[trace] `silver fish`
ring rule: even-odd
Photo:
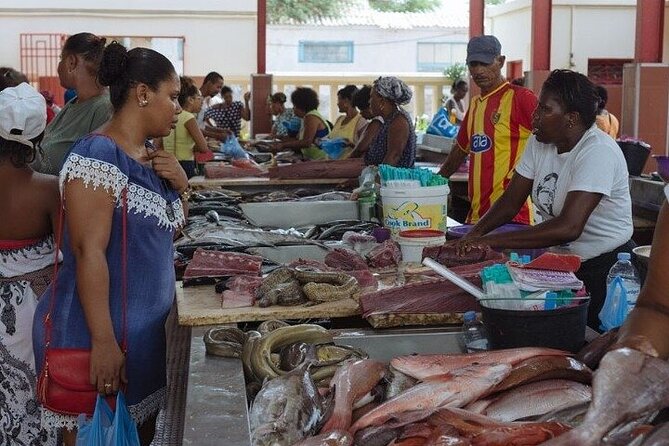
[[[669,405],[669,363],[665,361],[628,348],[622,348],[607,353],[603,358],[593,380],[593,399],[583,423],[574,429],[559,437],[546,442],[544,446],[578,445],[583,446],[596,446],[611,429],[620,424],[638,418],[642,415]]]
[[[317,388],[307,370],[305,368],[295,370],[287,374],[265,382],[261,390],[257,394],[250,411],[249,418],[253,446],[290,446],[307,437],[314,434],[322,416],[323,410],[323,403]]]

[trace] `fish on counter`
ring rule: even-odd
[[[550,379],[523,385],[497,395],[489,400],[485,407],[478,401],[477,410],[472,410],[499,421],[508,422],[546,414],[550,412],[590,401],[592,396],[590,386],[567,380]],[[472,409],[468,406],[467,411]]]
[[[333,412],[321,430],[322,433],[339,430],[348,430],[351,425],[353,407],[354,403],[373,389],[384,376],[386,371],[386,364],[372,360],[366,359],[360,361],[344,364],[338,368],[330,383],[331,389],[334,389],[334,407]]]
[[[309,268],[294,268],[282,267],[275,270],[266,277],[256,291],[256,297],[260,306],[264,307],[272,305],[297,305],[309,302],[313,304],[353,298],[359,289],[356,279],[348,274],[336,271],[314,271]]]
[[[510,375],[495,388],[491,392],[496,393],[534,382],[551,379],[563,379],[578,382],[586,384],[590,384],[592,379],[592,371],[582,363],[568,356],[555,355],[551,356],[534,356],[514,364]]]
[[[252,404],[249,415],[252,446],[261,446],[292,445],[305,438],[315,433],[324,411],[324,405],[319,393],[308,371],[304,368],[295,370],[282,376],[265,382]]]
[[[434,376],[412,387],[380,405],[355,422],[350,429],[352,433],[369,426],[382,424],[398,413],[413,411],[435,410],[445,406],[461,407],[475,400],[504,379],[511,372],[511,366],[507,364],[498,364],[494,365],[473,365],[455,370],[448,374]]]
[[[353,437],[348,432],[339,430],[331,431],[325,434],[321,434],[308,438],[302,440],[292,446],[353,446]]]
[[[514,365],[533,357],[540,356],[564,356],[569,354],[565,351],[540,347],[519,348],[462,354],[443,354],[399,356],[392,359],[391,364],[396,370],[420,380],[426,379],[432,376],[442,375],[472,364],[505,364]]]
[[[523,445],[529,446],[543,444],[544,441],[554,438],[570,429],[569,426],[556,422],[507,423],[498,421],[485,416],[460,409],[451,407],[441,409],[430,416],[429,422],[434,425],[449,425],[455,428],[461,436],[469,439],[472,445],[480,446]]]
[[[649,412],[653,412],[669,405],[669,362],[645,354],[639,351],[626,348],[622,348],[608,352],[602,359],[593,379],[593,398],[583,423],[565,434],[546,443],[547,446],[577,445],[584,446],[594,446],[599,445],[603,437],[615,427],[624,422],[633,420]]]
[[[606,354],[617,340],[619,328],[617,327],[600,335],[585,346],[576,354],[575,358],[583,363],[592,369],[596,369],[604,355]]]

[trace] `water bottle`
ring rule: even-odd
[[[463,335],[463,339],[465,347],[468,353],[483,351],[488,349],[488,343],[487,334],[483,325],[479,320],[478,322],[475,311],[469,311],[464,314]]]
[[[622,252],[617,255],[618,260],[611,268],[607,277],[607,291],[617,275],[621,277],[623,285],[626,291],[627,311],[627,315],[634,307],[641,288],[639,275],[635,267],[630,261],[631,257],[630,253]]]

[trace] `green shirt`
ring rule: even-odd
[[[32,166],[34,170],[45,174],[58,175],[65,159],[75,141],[92,132],[108,121],[112,114],[112,108],[108,94],[104,94],[94,97],[82,102],[77,102],[77,98],[67,103],[46,128],[36,159]]]

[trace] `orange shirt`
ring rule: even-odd
[[[531,133],[532,114],[537,104],[537,98],[531,90],[505,82],[485,97],[476,96],[472,99],[467,113],[461,125],[457,138],[458,145],[470,155],[469,178],[469,195],[471,206],[466,223],[475,224],[489,210],[492,205],[502,194],[508,185],[524,150],[526,142]],[[529,224],[533,223],[529,198],[513,221],[518,223]]]

